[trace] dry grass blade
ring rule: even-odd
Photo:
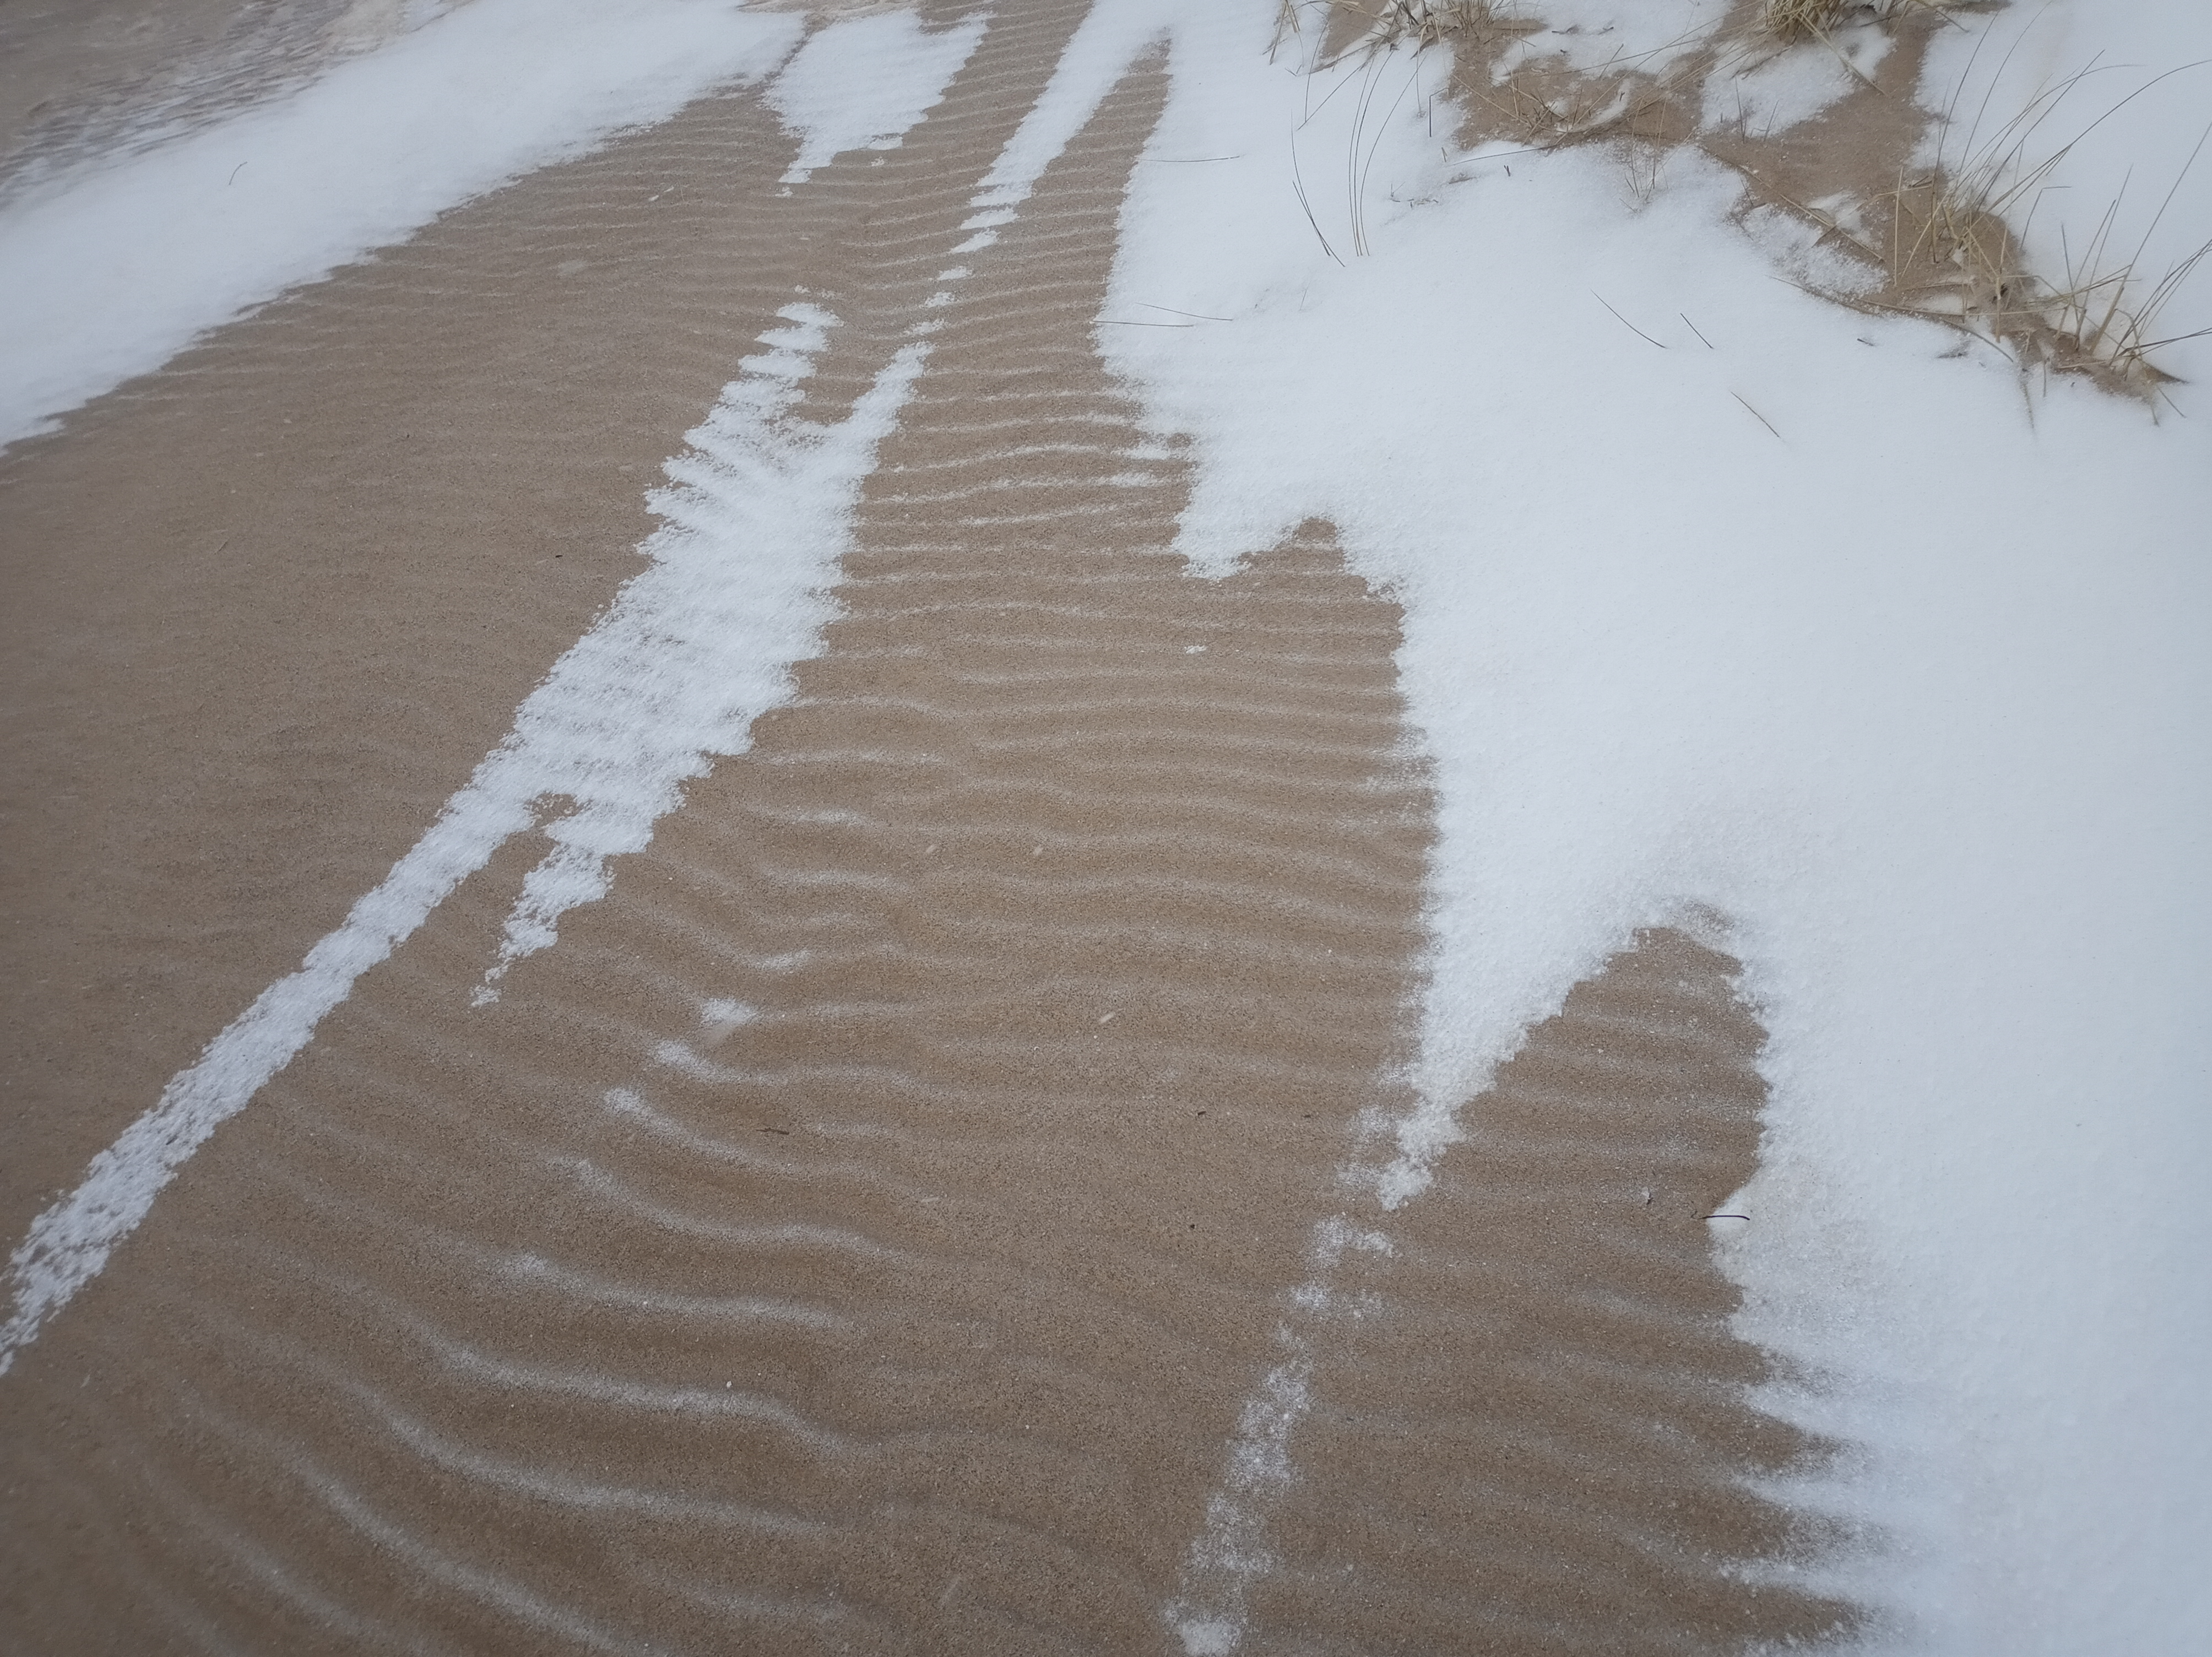
[[[1841,24],[1851,7],[1848,0],[1765,0],[1761,20],[1767,31],[1784,40],[1826,38]]]
[[[2107,255],[2121,203],[2115,198],[2080,254],[2067,247],[2063,283],[2054,285],[2027,269],[2021,242],[2034,205],[2057,169],[2084,137],[2177,70],[2153,78],[2040,160],[2030,159],[2029,143],[2070,94],[2101,69],[2094,64],[2041,91],[1986,142],[1977,143],[1979,118],[1968,130],[1963,153],[1955,165],[1909,183],[1901,178],[1896,192],[1889,276],[1892,296],[1905,308],[1943,316],[2011,349],[2023,363],[2087,374],[2115,388],[2149,396],[2168,377],[2148,361],[2148,351],[2195,334],[2153,338],[2156,319],[2212,251],[2209,241],[2172,267],[2145,293],[2137,287],[2138,267],[2149,238],[2212,133],[2208,127],[2132,258],[2116,264]]]
[[[1837,30],[1854,22],[1894,23],[1910,11],[1938,12],[1954,3],[1956,0],[1762,0],[1759,24],[1770,34],[1788,43],[1816,39],[1826,43]]]

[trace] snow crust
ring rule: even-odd
[[[1198,477],[1180,542],[1196,570],[1221,574],[1315,515],[1334,521],[1357,567],[1407,605],[1402,683],[1435,762],[1441,805],[1417,1110],[1347,1181],[1388,1210],[1418,1197],[1465,1101],[1536,1021],[1643,923],[1685,923],[1739,953],[1773,1039],[1764,1065],[1774,1091],[1761,1173],[1730,1204],[1754,1220],[1716,1246],[1748,1295],[1740,1329],[1787,1362],[1768,1406],[1850,1447],[1839,1466],[1784,1494],[1858,1527],[1864,1544],[1795,1577],[1847,1593],[1877,1613],[1869,1649],[1942,1653],[2185,1649],[2212,1610],[2199,1562],[2212,1544],[2212,1438],[2200,1406],[2212,1334],[2207,1290],[2208,936],[2212,474],[2204,427],[2063,381],[2025,391],[2012,364],[1930,323],[1869,320],[1798,291],[1729,220],[1739,187],[1725,171],[1679,151],[1648,193],[1603,149],[1471,161],[1439,153],[1414,89],[1330,97],[1267,55],[1273,7],[1102,2],[1098,40],[1170,29],[1174,91],[1149,155],[1234,160],[1135,169],[1110,301],[1234,319],[1183,330],[1099,329],[1098,347],[1142,398],[1158,436],[1188,436]],[[1275,1423],[1239,1442],[1175,1619],[1193,1650],[1234,1648],[1244,1578],[1267,1568],[1243,1468],[1295,1431]],[[2186,7],[2079,3],[2052,62],[2106,29],[2154,64],[2184,57],[2206,25]],[[2130,130],[2139,173],[2179,171],[2197,135],[2171,108]],[[1287,1398],[1306,1337],[1293,1321],[1255,1403]],[[1295,194],[1291,158],[1354,183]],[[1434,76],[1407,55],[1343,76]],[[1068,95],[1112,78],[1097,62],[1067,66]],[[1320,1239],[1307,1302],[1330,1294]]]
[[[380,246],[404,238],[448,209],[535,168],[587,151],[619,129],[659,120],[714,87],[760,77],[787,57],[803,28],[796,16],[744,11],[730,0],[473,0],[329,71],[290,96],[87,176],[71,176],[0,211],[0,444],[50,428],[56,416],[161,364],[206,331]]]
[[[800,138],[799,151],[782,182],[795,186],[840,154],[860,149],[890,150],[934,107],[982,37],[987,15],[979,12],[937,34],[925,31],[917,15],[909,9],[862,15],[836,21],[813,34],[767,89],[766,97],[788,131]]]

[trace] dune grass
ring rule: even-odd
[[[1859,21],[1890,25],[1913,11],[1935,12],[1948,9],[1956,0],[1761,0],[1759,21],[1763,31],[1788,44],[1811,40],[1827,40],[1837,30]]]
[[[2105,68],[2095,65],[2042,89],[2014,117],[1990,128],[1986,107],[1963,120],[1954,101],[1935,118],[1939,139],[1933,164],[1898,166],[1895,185],[1839,217],[1785,197],[1780,202],[1873,271],[1873,290],[1825,294],[1853,307],[1940,320],[2008,352],[2023,369],[2085,375],[2109,389],[2154,401],[2171,378],[2152,359],[2160,348],[2212,330],[2167,330],[2162,321],[2184,286],[2212,256],[2212,239],[2161,272],[2143,269],[2142,259],[2164,206],[2131,258],[2112,246],[2121,203],[2112,202],[2087,247],[2064,248],[2062,271],[2032,270],[2026,243],[2036,207],[2073,145],[2165,76],[2145,84],[2061,142],[2052,140],[2069,98]],[[1323,23],[1331,47],[1315,55],[1314,67],[1326,70],[1350,57],[1449,46],[1457,54],[1456,88],[1487,134],[1546,150],[1594,143],[1621,149],[1633,198],[1644,203],[1656,188],[1661,154],[1685,143],[1712,151],[1698,112],[1704,83],[1729,49],[1837,51],[1836,31],[1867,23],[1887,29],[1951,12],[1984,9],[2002,0],[1756,0],[1740,33],[1658,74],[1628,60],[1578,71],[1540,57],[1492,72],[1512,42],[1542,27],[1538,7],[1523,9],[1512,0],[1282,0],[1281,34],[1304,33],[1300,21]],[[1354,253],[1365,253],[1356,135],[1351,181]],[[1740,155],[1723,161],[1755,180],[1760,168]],[[1869,82],[1864,95],[1893,97]]]
[[[2069,152],[2104,120],[2167,77],[2158,76],[2043,154],[2035,143],[2070,96],[2100,70],[2094,65],[2041,89],[2021,110],[1984,138],[1980,115],[1968,124],[1953,155],[1917,179],[1902,174],[1887,204],[1892,235],[1886,260],[1888,302],[1897,308],[1943,318],[2008,350],[2024,366],[2085,374],[2112,388],[2152,399],[2171,378],[2150,357],[2160,347],[2212,332],[2211,327],[2166,334],[2160,321],[2182,288],[2212,253],[2212,239],[2155,276],[2142,268],[2145,253],[2171,201],[2212,137],[2209,125],[2146,228],[2132,256],[2122,256],[2112,241],[2123,201],[2108,204],[2087,245],[2078,249],[2062,240],[2063,269],[2053,274],[2033,270],[2023,242],[2037,204]],[[1940,119],[1956,131],[1955,111],[1948,108]]]

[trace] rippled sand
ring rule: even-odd
[[[1160,102],[1158,64],[1125,82],[975,271],[865,491],[826,645],[778,710],[485,1008],[469,1004],[538,838],[513,843],[326,1021],[310,1048],[196,1157],[109,1267],[0,1380],[0,1642],[15,1651],[1172,1650],[1167,1606],[1362,1122],[1398,1106],[1420,973],[1431,798],[1395,680],[1399,610],[1348,572],[1322,522],[1208,584],[1166,551],[1188,483],[1182,458],[1146,442],[1092,348],[1122,187]],[[6,582],[6,1217],[12,1235],[405,850],[637,560],[645,489],[777,311],[801,291],[845,319],[807,392],[812,413],[842,412],[923,312],[981,174],[1043,85],[1080,5],[1007,6],[944,101],[897,151],[848,155],[780,198],[790,146],[755,96],[724,98],[447,216],[417,240],[272,307],[0,460]],[[1743,1401],[1761,1361],[1732,1337],[1703,1221],[1756,1156],[1760,1033],[1711,948],[1653,932],[1577,992],[1463,1118],[1470,1130],[1317,1333],[1311,1392],[1249,1597],[1251,1650],[1707,1653],[1830,1628],[1839,1615],[1736,1569],[1793,1544],[1788,1525],[1743,1482],[1812,1450]]]

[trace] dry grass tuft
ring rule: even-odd
[[[2210,241],[2154,280],[2139,269],[2142,249],[2126,260],[2114,257],[2110,241],[2121,203],[2111,203],[2087,247],[2065,251],[2065,271],[2056,281],[2029,270],[2016,225],[2032,222],[2035,203],[2081,134],[2037,161],[2029,154],[2032,138],[2093,71],[2085,70],[2044,90],[1991,138],[1978,144],[1971,128],[1960,161],[1918,179],[1901,178],[1887,204],[1892,235],[1887,254],[1887,300],[1893,308],[1949,320],[2009,350],[2022,365],[2087,375],[2112,389],[2152,399],[2172,378],[2149,359],[2157,348],[2211,332],[2211,328],[2160,337],[2159,319],[2183,285],[2212,254]],[[2146,247],[2164,208],[2142,238]]]
[[[1764,0],[1760,21],[1767,32],[1786,41],[1826,37],[1840,26],[1853,8],[1850,0]]]
[[[2128,388],[2146,393],[2171,378],[2149,360],[2149,354],[2163,346],[2212,333],[2212,326],[2174,334],[2162,334],[2160,315],[2179,290],[2212,254],[2212,240],[2201,245],[2145,289],[2138,282],[2136,259],[2112,267],[2104,258],[2112,216],[2109,212],[2088,254],[2076,261],[2070,257],[2065,287],[2050,292],[2044,304],[2057,340],[2081,361],[2118,378]]]
[[[1911,11],[1938,12],[1963,0],[1760,0],[1759,24],[1765,32],[1787,43],[1814,40],[1827,41],[1838,29],[1859,21],[1892,25]]]
[[[1425,47],[1460,34],[1484,37],[1518,25],[1510,9],[1495,0],[1391,0],[1382,6],[1378,27],[1386,42],[1410,40]]]
[[[1902,181],[1893,198],[1894,231],[1887,298],[1893,308],[1950,321],[2007,349],[2022,365],[2089,375],[2111,389],[2151,399],[2172,378],[2150,359],[2158,348],[2212,332],[2212,327],[2162,336],[2159,319],[2184,284],[2212,254],[2209,241],[2153,280],[2138,268],[2139,259],[2114,260],[2108,242],[2119,204],[2112,204],[2088,248],[2068,253],[2065,272],[2054,281],[2029,270],[2005,210],[2051,170],[2046,162],[1997,187],[1972,172]]]

